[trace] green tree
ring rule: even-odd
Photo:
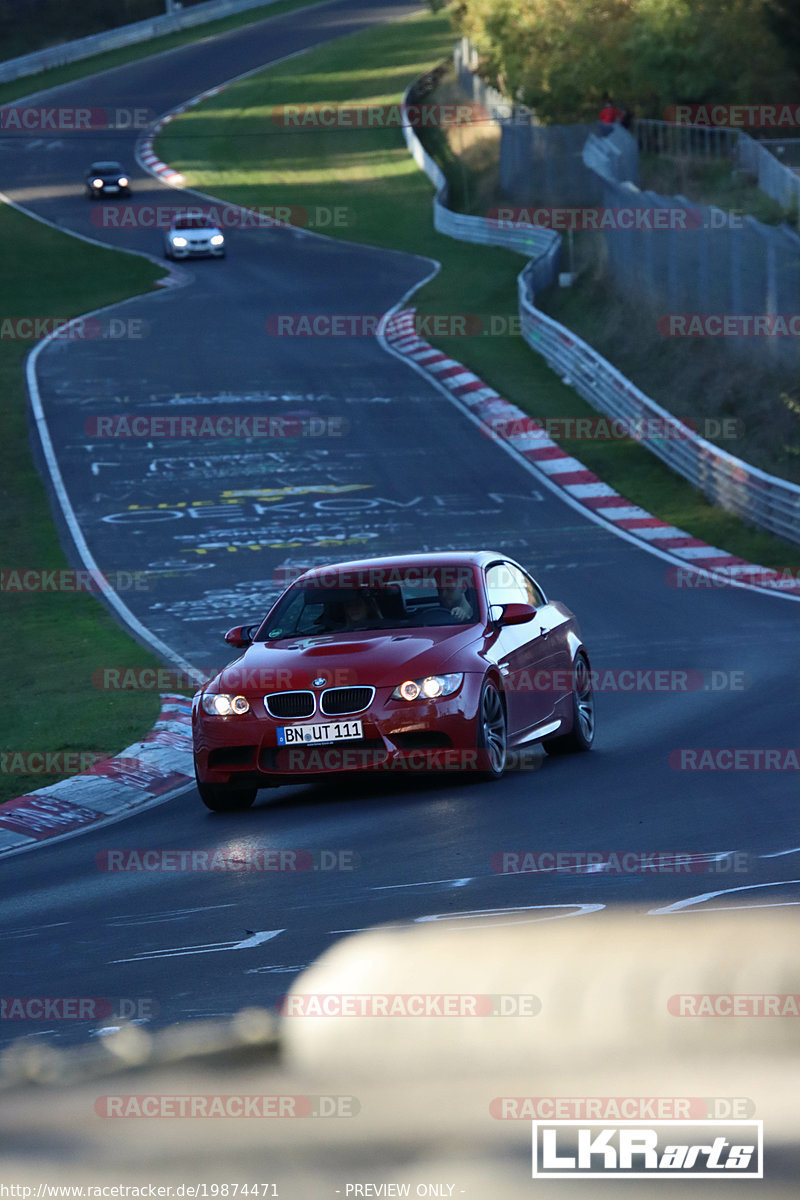
[[[789,69],[768,23],[765,0],[638,0],[627,48],[628,58],[631,65],[630,92],[638,111],[660,118],[667,106],[677,102],[753,103],[787,99],[791,92],[797,93],[798,82]]]
[[[766,7],[766,20],[781,46],[789,66],[800,77],[800,0],[768,0]]]
[[[508,95],[535,108],[539,119],[546,123],[593,119],[605,91],[640,114],[659,117],[668,106],[678,102],[756,103],[792,100],[800,95],[800,70],[793,70],[781,43],[796,34],[796,51],[800,58],[800,0],[461,0],[454,10],[455,27],[474,41],[482,57],[482,73]],[[777,36],[775,20],[781,21],[782,37]]]

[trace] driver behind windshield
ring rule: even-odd
[[[454,585],[456,586],[439,586],[438,591],[439,606],[446,609],[455,620],[462,621],[469,621],[473,615],[473,609],[466,596],[464,586]]]

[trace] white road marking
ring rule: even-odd
[[[125,927],[178,920],[195,913],[212,911],[237,906],[233,903],[174,910],[166,910],[162,912],[148,915],[123,915],[110,918],[105,922],[108,927]]]
[[[474,877],[466,877],[464,878],[437,880],[374,886],[369,890],[391,890],[395,889],[417,887],[439,885],[448,885],[452,887],[462,887],[473,881]]]
[[[182,946],[160,950],[141,953],[132,957],[119,960],[112,960],[112,965],[117,963],[136,962],[174,957],[238,950],[251,949],[276,937],[286,930],[281,929],[269,931],[257,931],[251,936],[240,941],[203,944],[192,946]]]
[[[288,965],[271,965],[246,969],[243,973],[248,974],[275,973],[298,973],[309,968],[313,964],[299,964],[294,966]]]
[[[578,904],[551,904],[524,906],[435,914],[415,918],[413,923],[422,923],[449,920],[472,920],[476,918],[506,916],[544,910],[571,909],[577,911],[561,912],[549,917],[523,917],[519,920],[499,922],[492,920],[488,923],[492,925],[501,924],[508,925],[528,923],[579,916],[605,909],[606,905],[598,903]]]
[[[800,880],[788,880],[775,882],[747,885],[700,894],[664,907],[650,910],[647,915],[661,915],[673,913],[686,909],[691,905],[699,905],[708,900],[715,899],[724,895],[770,887],[780,887],[799,884]],[[800,900],[774,903],[726,906],[713,909],[710,911],[736,911],[747,908],[790,906],[800,904]]]
[[[72,922],[58,922],[48,924],[3,932],[0,932],[0,940],[8,939],[32,937],[37,936],[46,930],[64,927]]]
[[[487,924],[494,925],[501,924],[508,925],[537,922],[589,914],[606,908],[606,904],[594,903],[576,903],[572,904],[553,904],[473,910],[428,915],[411,919],[411,923],[422,923],[451,920],[471,920],[477,918],[493,918],[544,910],[571,909],[577,911],[559,912],[554,916],[534,916],[501,922],[490,920]],[[346,934],[374,930],[376,925],[352,929],[330,930],[329,934]],[[464,928],[486,927],[472,925]]]
[[[775,858],[792,854],[800,853],[800,847],[769,854],[757,855],[757,857],[764,859]]]

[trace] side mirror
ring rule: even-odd
[[[504,606],[500,624],[504,626],[517,625],[529,622],[535,617],[536,610],[532,605],[523,603],[511,603]]]
[[[252,644],[255,626],[237,626],[227,631],[224,637],[224,641],[235,648],[244,648]]]

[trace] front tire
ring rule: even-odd
[[[505,771],[507,756],[507,731],[506,716],[502,698],[496,686],[489,681],[485,681],[482,688],[478,712],[478,734],[477,741],[479,777],[487,781],[500,779]]]
[[[573,664],[573,687],[572,694],[573,716],[573,727],[569,733],[543,741],[543,747],[549,755],[558,755],[585,752],[591,749],[595,734],[595,712],[590,669],[588,660],[583,652],[579,652]]]
[[[211,811],[224,813],[228,812],[243,811],[251,807],[255,800],[257,792],[256,788],[236,788],[231,786],[207,784],[196,780],[198,793],[205,806]]]

